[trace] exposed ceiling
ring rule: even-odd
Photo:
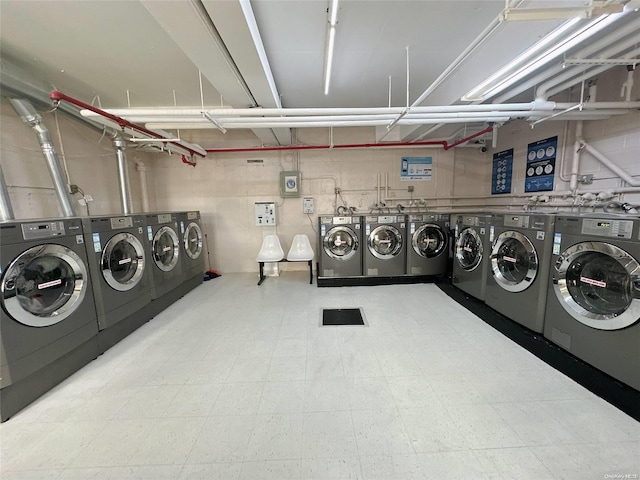
[[[498,22],[498,17],[505,8],[505,0],[462,1],[342,0],[339,4],[335,54],[329,94],[324,94],[323,83],[329,0],[236,0],[27,1],[1,0],[0,5],[0,39],[4,73],[10,63],[72,97],[105,109],[152,107],[178,107],[195,109],[202,128],[217,128],[201,115],[202,110],[261,108],[309,109],[314,108],[387,108],[391,118],[383,123],[388,126],[407,107],[459,105],[475,103],[460,101],[467,92],[567,21],[563,19]],[[590,38],[568,49],[562,56],[533,71],[500,94],[484,101],[531,101],[547,70],[556,75],[567,73],[562,68],[562,58],[587,57],[580,52],[600,42],[588,56],[623,57],[635,54],[640,40],[640,17],[635,0],[595,1],[596,7],[627,9],[615,21]],[[407,141],[449,136],[464,127],[479,129],[487,126],[482,118],[443,125],[425,120],[410,124],[408,115],[387,138]],[[258,145],[291,144],[290,125],[249,126],[256,133]],[[507,1],[518,10],[542,7],[564,8],[594,6],[594,2],[583,0],[553,1]],[[479,37],[483,39],[448,76],[443,74]],[[570,31],[576,31],[598,17],[596,9],[593,18],[577,21]],[[607,48],[615,44],[629,45],[608,54]],[[123,116],[144,125],[148,119]],[[260,61],[262,45],[267,63]],[[386,132],[385,126],[379,125],[382,138]]]

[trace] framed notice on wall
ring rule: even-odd
[[[525,181],[525,192],[549,191],[553,190],[556,158],[557,152],[557,136],[537,141],[528,145]]]
[[[432,157],[402,157],[401,160],[401,173],[400,171],[401,180],[422,181],[430,181],[432,177]]]
[[[514,149],[510,149],[493,154],[492,180],[491,193],[494,194],[502,194],[511,192]]]

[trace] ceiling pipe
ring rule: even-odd
[[[71,217],[75,216],[71,203],[66,184],[61,173],[61,170],[53,144],[49,136],[49,132],[41,117],[36,111],[32,104],[26,100],[12,98],[10,101],[13,107],[21,118],[23,122],[35,130],[52,179],[57,197],[65,217]]]
[[[593,42],[586,47],[574,53],[572,56],[578,58],[588,58],[596,54],[600,57],[611,57],[617,55],[625,49],[633,46],[637,35],[630,41],[621,41],[628,35],[635,34],[638,30],[638,26],[636,22],[630,22],[603,38]],[[553,66],[544,70],[540,73],[512,87],[504,93],[492,99],[493,104],[500,104],[507,101],[528,90],[534,88],[558,74],[566,70],[561,62]]]
[[[15,218],[13,210],[5,180],[2,168],[0,165],[0,221],[4,221],[16,219]]]
[[[50,98],[57,104],[62,101],[66,101],[83,109],[91,111],[117,124],[123,129],[127,127],[135,131],[153,138],[164,138],[163,136],[156,133],[117,116],[111,114],[72,97],[68,96],[61,92],[54,89],[50,94]],[[206,155],[190,146],[174,141],[167,139],[167,143],[188,151],[191,156],[196,156],[205,157]]]
[[[112,142],[114,148],[116,152],[117,164],[118,179],[122,212],[124,215],[128,215],[132,213],[132,207],[128,169],[126,156],[125,152],[126,148],[126,142],[120,134],[113,137]]]
[[[482,130],[450,144],[446,140],[417,142],[413,143],[409,142],[371,143],[333,145],[308,145],[288,146],[266,147],[229,148],[207,149],[207,153],[228,153],[251,152],[302,150],[317,150],[340,149],[356,149],[379,148],[392,148],[405,147],[410,148],[424,146],[437,146],[447,150],[467,142],[491,131],[493,127],[490,126]]]

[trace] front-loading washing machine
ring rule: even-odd
[[[336,278],[353,277],[361,277],[363,273],[362,268],[362,216],[341,216],[321,215],[319,219],[319,270],[318,277]]]
[[[147,235],[147,251],[150,257],[151,287],[151,295],[152,301],[147,310],[152,317],[156,315],[180,298],[184,293],[179,289],[184,279],[182,259],[182,250],[177,217],[177,213],[165,212],[167,213],[155,213],[146,215]]]
[[[484,300],[489,264],[488,258],[491,251],[491,244],[489,240],[490,220],[492,215],[472,213],[473,214],[459,214],[456,221],[455,232],[455,242],[453,260],[453,270],[452,283],[459,289],[480,300]]]
[[[99,216],[83,218],[84,236],[93,284],[93,293],[95,298],[99,330],[98,338],[101,351],[105,351],[145,323],[151,318],[144,313],[144,307],[151,302],[151,287],[147,262],[148,256],[145,251],[146,226],[144,216],[137,215],[125,216]]]
[[[551,271],[551,279],[548,290],[544,336],[580,359],[639,391],[640,389],[640,219],[627,216],[602,214],[598,216],[587,215],[583,216],[560,215],[556,218]]]
[[[440,275],[446,273],[449,259],[450,218],[450,214],[423,213],[425,214],[409,214],[407,228],[407,242],[411,243],[406,247],[407,255],[406,274],[411,275]]]
[[[406,274],[406,215],[368,215],[365,217],[364,234],[366,246],[363,257],[363,275],[368,276],[400,276]]]
[[[179,227],[181,246],[181,253],[183,272],[183,282],[181,288],[183,295],[195,288],[203,282],[205,267],[204,236],[201,224],[200,211],[190,211],[188,212],[179,212],[177,216]]]
[[[50,220],[9,221],[0,224],[1,297],[0,324],[0,420],[5,420],[99,355],[97,337],[98,325],[88,269],[81,220],[76,217]]]
[[[548,281],[553,239],[554,215],[531,213],[505,213],[492,215],[489,234],[492,245],[487,276],[485,303],[512,320],[538,333],[542,333],[543,328]]]

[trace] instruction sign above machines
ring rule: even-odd
[[[527,145],[527,166],[525,181],[525,192],[548,191],[553,190],[556,158],[557,154],[557,136],[547,138]]]
[[[402,181],[430,181],[432,177],[432,157],[401,157],[401,167],[400,176]]]
[[[492,180],[491,189],[492,196],[494,194],[511,193],[512,175],[513,166],[514,148],[493,154]]]

